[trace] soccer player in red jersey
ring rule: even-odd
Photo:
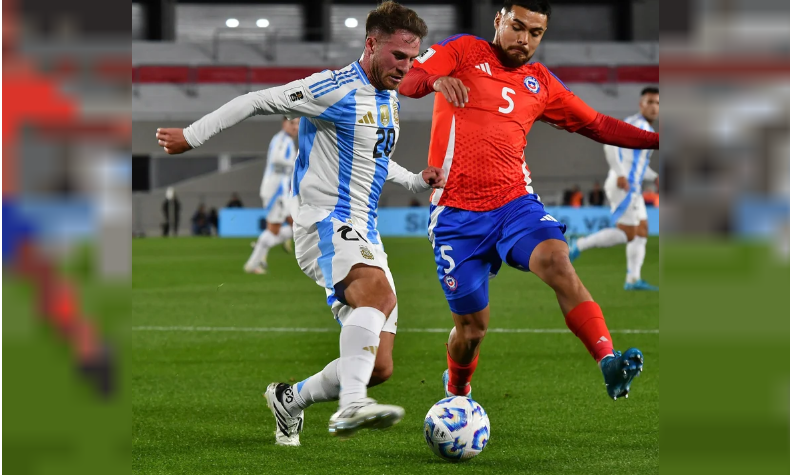
[[[602,311],[578,277],[569,259],[569,250],[564,234],[566,227],[546,212],[532,188],[530,173],[525,160],[526,137],[536,119],[605,144],[632,149],[659,149],[659,135],[596,112],[576,96],[542,64],[529,62],[547,30],[552,8],[546,0],[508,0],[495,18],[496,33],[493,42],[469,35],[455,35],[424,51],[400,86],[400,93],[417,99],[436,91],[428,164],[445,169],[446,188],[433,191],[429,237],[434,249],[438,275],[453,315],[456,327],[451,331],[447,347],[448,370],[444,376],[446,396],[471,396],[471,379],[477,365],[479,350],[489,323],[488,281],[505,264],[524,271],[530,271],[554,289],[568,328],[582,341],[602,370],[608,393],[613,399],[628,395],[633,378],[642,371],[643,354],[634,347],[621,354],[615,351]]]

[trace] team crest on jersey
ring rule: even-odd
[[[398,104],[394,98],[391,102],[392,109],[392,113],[393,121],[395,126],[399,126],[399,109]]]
[[[383,127],[387,127],[389,124],[390,120],[389,107],[386,105],[381,105],[380,108],[380,120],[382,124]]]
[[[535,77],[529,76],[525,78],[524,83],[525,87],[531,92],[535,94],[539,93],[540,91],[540,85],[538,81]]]
[[[444,277],[444,281],[449,290],[453,292],[457,290],[458,284],[457,280],[452,276],[451,275],[447,275]]]
[[[374,260],[374,256],[372,252],[366,247],[364,246],[360,246],[360,250],[361,254],[364,259],[373,260]]]

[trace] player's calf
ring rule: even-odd
[[[395,334],[384,331],[380,335],[380,342],[378,351],[376,355],[376,361],[368,384],[368,388],[376,386],[385,382],[391,378],[394,370],[394,365],[392,356]]]
[[[471,381],[477,366],[480,346],[486,334],[490,317],[488,305],[483,310],[465,315],[453,314],[455,326],[450,333],[447,345],[447,357],[448,369],[443,375],[443,384],[446,396],[453,395],[471,397]]]

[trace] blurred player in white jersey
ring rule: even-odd
[[[642,181],[658,181],[659,175],[649,166],[652,150],[631,150],[606,145],[604,149],[610,171],[605,184],[605,191],[612,210],[612,220],[617,227],[604,229],[571,243],[570,256],[572,261],[577,259],[581,253],[589,249],[609,247],[626,243],[627,270],[625,290],[637,290],[658,291],[658,288],[644,281],[641,276],[641,269],[644,262],[649,229],[646,208],[642,193]],[[639,113],[626,119],[625,121],[644,130],[653,131],[653,125],[659,118],[659,88],[649,87],[642,90]]]
[[[402,407],[382,405],[367,397],[367,387],[385,382],[392,373],[392,350],[397,326],[397,303],[393,281],[377,228],[378,201],[385,181],[392,181],[416,192],[444,186],[444,171],[430,166],[420,174],[410,173],[390,159],[399,135],[399,102],[395,91],[419,54],[421,38],[427,34],[427,27],[414,11],[387,0],[369,14],[366,25],[365,49],[361,59],[340,70],[322,72],[289,84],[240,96],[185,129],[158,129],[157,138],[167,153],[182,153],[201,144],[221,131],[253,115],[276,114],[300,118],[299,153],[293,176],[293,192],[299,206],[293,217],[297,261],[304,272],[326,290],[327,301],[340,325],[340,357],[327,365],[321,372],[293,386],[283,383],[271,383],[264,394],[276,421],[276,444],[298,446],[305,408],[317,402],[339,400],[339,410],[330,418],[329,433],[346,437],[363,428],[386,428],[400,421],[404,414]]]
[[[289,119],[284,116],[282,130],[273,137],[270,143],[267,155],[267,162],[260,190],[260,194],[264,207],[267,211],[266,219],[267,227],[260,235],[249,258],[243,267],[246,273],[265,274],[268,270],[267,256],[270,249],[275,246],[289,243],[293,235],[291,213],[292,201],[291,183],[294,165],[297,154],[296,140],[298,136],[299,126],[299,119]]]

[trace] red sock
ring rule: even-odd
[[[584,344],[587,349],[598,363],[606,356],[613,354],[613,343],[601,309],[599,305],[592,301],[584,302],[573,309],[565,318],[568,327]]]
[[[470,363],[466,365],[462,365],[455,362],[451,357],[448,350],[447,358],[449,373],[449,381],[448,388],[450,392],[458,396],[467,396],[471,390],[470,384],[472,379],[473,374],[476,369],[479,355]]]

